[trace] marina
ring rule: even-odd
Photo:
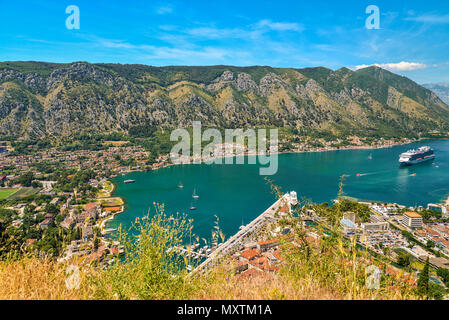
[[[196,268],[193,272],[201,272],[207,270],[214,262],[217,259],[222,255],[226,254],[237,248],[242,247],[245,240],[251,233],[254,233],[261,229],[266,223],[275,221],[282,216],[282,209],[285,209],[284,214],[290,213],[291,206],[297,204],[297,197],[296,192],[293,191],[284,195],[255,219],[250,223],[242,228],[225,242],[220,245],[209,255],[205,261]]]

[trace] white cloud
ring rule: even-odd
[[[301,32],[305,29],[301,24],[286,22],[275,22],[265,19],[252,24],[239,28],[218,28],[213,25],[204,26],[195,28],[185,29],[178,29],[179,32],[198,39],[229,39],[260,40],[261,37],[271,31],[282,32]],[[161,25],[159,29],[163,29]]]
[[[296,23],[284,22],[273,22],[270,20],[265,19],[258,22],[256,25],[257,28],[267,28],[271,30],[278,31],[290,31],[301,32],[304,30],[304,26],[300,24]]]
[[[156,9],[156,13],[160,15],[169,14],[173,12],[173,8],[168,6],[161,6],[163,7],[159,7]]]
[[[428,67],[428,65],[420,63],[401,61],[403,62],[395,63],[374,64],[370,65],[362,65],[356,66],[356,70],[357,70],[373,66],[375,66],[392,71],[400,72],[409,71],[419,70],[420,69],[424,69]]]
[[[409,21],[413,21],[425,23],[434,24],[449,24],[449,14],[443,15],[430,14],[426,14],[424,15],[407,17],[405,20]]]
[[[185,33],[192,36],[202,38],[211,39],[234,38],[244,38],[248,36],[248,34],[245,30],[239,29],[221,29],[213,27],[201,27],[185,30]]]

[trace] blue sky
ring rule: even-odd
[[[297,0],[292,1],[214,0],[167,1],[139,0],[118,1],[110,0],[83,1],[79,0],[64,1],[60,0],[0,0],[0,61],[28,60],[58,62],[88,61],[93,62],[134,63],[162,66],[167,65],[211,65],[222,64],[243,66],[252,65],[267,65],[275,67],[302,67],[323,66],[335,69],[345,66],[354,69],[367,65],[377,64],[394,72],[407,76],[420,83],[439,82],[449,82],[449,1],[401,1],[353,0],[349,1]],[[77,5],[80,10],[80,30],[68,30],[64,24],[68,16],[65,12],[68,5]],[[369,30],[365,28],[365,21],[369,15],[364,12],[369,4],[380,8],[380,30]]]

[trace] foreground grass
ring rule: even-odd
[[[335,276],[338,280],[325,278],[327,274],[318,275],[314,272],[308,273],[309,268],[302,266],[293,271],[286,269],[279,273],[266,275],[252,279],[242,280],[220,268],[215,269],[206,277],[191,278],[183,276],[171,276],[153,272],[159,268],[153,265],[145,266],[143,260],[137,265],[109,270],[96,270],[92,268],[84,268],[80,270],[80,287],[76,289],[68,289],[66,284],[68,265],[34,258],[27,258],[22,260],[8,263],[4,262],[0,264],[0,300],[7,300],[70,300],[99,299],[104,300],[127,299],[148,299],[155,300],[159,299],[226,300],[257,300],[261,299],[290,300],[348,300],[355,299],[359,300],[388,299],[420,299],[411,288],[407,288],[398,282],[390,284],[378,290],[369,290],[362,285],[358,286],[356,293],[351,291],[352,284],[344,275],[344,271]]]
[[[0,262],[0,299],[138,299],[237,299],[312,299],[316,300],[349,299],[418,299],[413,286],[406,283],[400,273],[394,276],[382,276],[380,289],[370,291],[365,285],[367,278],[365,271],[368,265],[377,264],[382,268],[378,261],[374,261],[367,254],[352,249],[351,244],[345,243],[339,238],[325,240],[312,244],[306,240],[301,230],[295,230],[295,245],[288,244],[282,245],[283,263],[280,272],[268,274],[257,278],[244,280],[233,274],[228,260],[224,260],[221,264],[206,275],[188,276],[184,266],[189,262],[179,258],[167,249],[180,243],[190,235],[191,225],[184,217],[167,217],[163,212],[163,207],[158,210],[153,218],[136,222],[135,233],[120,232],[119,240],[124,246],[126,258],[107,268],[79,265],[79,287],[70,289],[65,281],[72,276],[69,265],[50,260],[28,257]],[[140,234],[137,238],[132,234]]]
[[[44,260],[35,258],[22,258],[21,260],[0,262],[0,300],[57,300],[88,299],[95,296],[95,286],[87,285],[89,282],[89,277],[93,275],[93,270],[83,269],[80,275],[82,284],[78,290],[68,289],[65,282],[67,278],[67,265],[48,260]]]

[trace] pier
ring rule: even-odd
[[[283,207],[287,207],[289,212],[291,212],[291,205],[295,205],[297,202],[296,192],[291,192],[284,195],[260,215],[230,238],[225,242],[219,245],[208,257],[205,261],[192,271],[192,274],[205,271],[213,264],[215,260],[230,252],[235,248],[243,245],[245,238],[254,232],[259,230],[269,222],[277,221],[276,213],[281,215],[280,209]]]

